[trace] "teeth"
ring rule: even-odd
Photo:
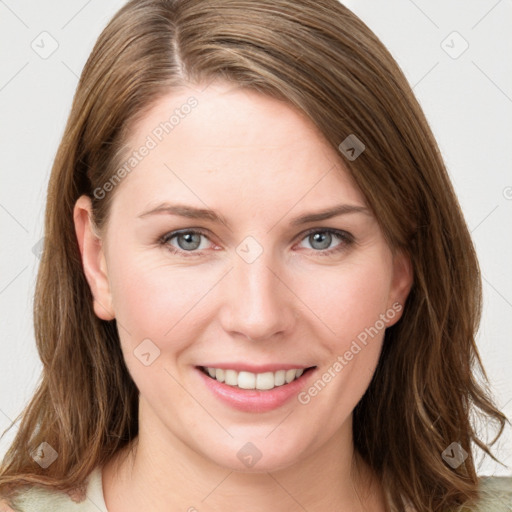
[[[280,370],[274,373],[274,382],[275,386],[280,386],[284,384],[285,383],[285,379],[286,371],[284,370]]]
[[[256,389],[256,384],[257,378],[260,376],[250,372],[242,371],[238,373],[238,387],[245,389]]]
[[[225,370],[225,383],[229,385],[236,386],[238,385],[238,372],[237,372],[233,370]]]
[[[285,376],[286,383],[289,383],[294,380],[294,379],[296,375],[296,370],[292,369],[293,370],[287,370]]]
[[[232,369],[204,368],[205,372],[211,377],[230,386],[236,386],[242,389],[246,389],[269,390],[282,385],[287,384],[298,378],[304,373],[304,369],[281,370],[274,372],[267,372],[255,374],[251,372],[243,371],[238,372]]]

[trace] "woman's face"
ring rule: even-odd
[[[102,245],[93,243],[81,206],[88,208],[86,197],[78,201],[75,216],[84,262],[86,274],[95,298],[95,313],[105,320],[115,317],[127,366],[140,392],[141,430],[156,437],[164,452],[181,446],[219,465],[245,471],[265,471],[282,468],[310,455],[341,435],[350,437],[352,411],[368,387],[378,361],[385,329],[399,319],[412,279],[409,262],[398,253],[394,258],[362,195],[343,166],[342,156],[327,144],[308,120],[288,105],[265,96],[223,84],[213,84],[201,92],[188,87],[161,98],[133,129],[127,159],[136,158],[118,175],[122,180],[96,190],[98,196],[115,193]],[[205,373],[201,368],[217,368],[211,371],[223,384]],[[298,377],[291,369],[309,369]]]

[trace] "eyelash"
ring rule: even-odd
[[[330,256],[340,252],[346,249],[355,242],[354,238],[350,233],[339,230],[327,228],[313,228],[302,234],[300,241],[315,233],[330,233],[341,239],[341,243],[333,249],[323,250],[311,250],[321,256]],[[189,234],[197,234],[202,235],[208,238],[208,234],[204,230],[198,229],[187,229],[177,231],[169,232],[158,239],[158,244],[165,247],[173,254],[180,255],[186,257],[201,257],[201,252],[196,250],[192,251],[187,251],[181,250],[169,244],[170,240],[180,235]]]

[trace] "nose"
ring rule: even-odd
[[[284,284],[286,280],[274,262],[270,261],[270,257],[265,251],[254,261],[249,263],[235,253],[233,268],[223,283],[222,295],[224,298],[222,311],[220,316],[222,325],[225,331],[233,335],[243,336],[252,341],[261,341],[281,336],[291,330],[297,315],[294,311],[294,296],[291,290]]]

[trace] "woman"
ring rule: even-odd
[[[49,184],[44,249],[36,289],[35,332],[44,370],[42,383],[22,417],[20,428],[0,471],[0,488],[5,510],[189,510],[258,510],[445,511],[465,505],[472,510],[506,510],[512,502],[511,479],[478,479],[471,449],[474,444],[493,456],[469,420],[475,412],[497,425],[499,436],[507,420],[473,376],[481,366],[475,341],[481,302],[479,268],[469,233],[431,131],[400,69],[373,33],[352,13],[336,1],[189,1],[137,0],[125,5],[102,33],[84,69]]]

